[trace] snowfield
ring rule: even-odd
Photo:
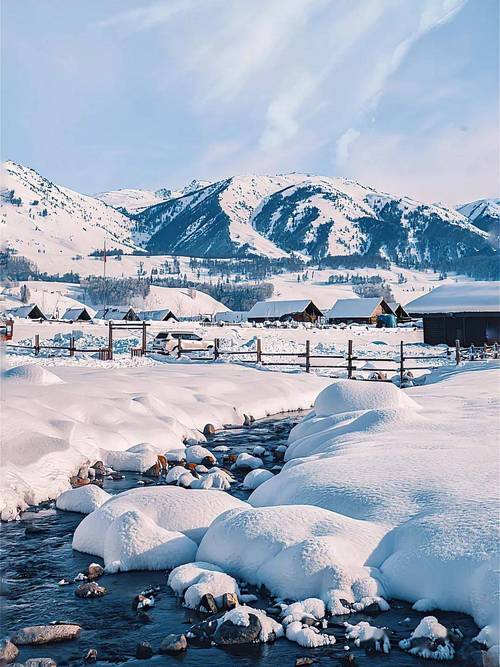
[[[245,414],[258,418],[284,411],[310,408],[319,390],[328,384],[328,379],[300,374],[275,373],[223,363],[207,365],[193,362],[165,363],[151,359],[118,359],[114,362],[98,362],[91,358],[75,359],[29,359],[29,363],[21,356],[8,357],[11,368],[4,371],[2,379],[2,421],[10,426],[2,432],[2,462],[0,486],[0,513],[3,519],[13,519],[20,509],[58,495],[69,488],[69,479],[87,461],[103,460],[107,465],[122,463],[125,470],[141,470],[151,450],[161,454],[172,450],[183,451],[185,439],[206,440],[201,432],[208,422],[219,428],[226,424],[243,424]],[[137,447],[146,443],[152,447]]]

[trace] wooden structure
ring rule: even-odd
[[[167,309],[140,311],[136,314],[140,320],[153,321],[166,321],[173,320],[178,321],[177,316],[170,309],[166,308]]]
[[[11,315],[19,318],[36,319],[46,320],[47,318],[36,304],[29,304],[10,310],[9,313]]]
[[[407,305],[407,310],[415,317],[422,317],[424,328],[424,342],[431,345],[444,344],[454,346],[458,339],[463,346],[478,346],[495,344],[500,341],[500,282],[457,283],[441,286]]]
[[[246,321],[248,316],[248,311],[232,311],[228,310],[230,311],[219,312],[214,315],[213,321],[217,323],[236,324]]]
[[[61,319],[69,322],[80,321],[91,321],[92,317],[85,306],[81,307],[76,307],[67,309],[63,315]]]
[[[411,320],[411,317],[403,305],[397,302],[387,302],[389,306],[396,316],[398,323],[403,322],[407,322]]]
[[[286,321],[306,322],[315,323],[323,314],[311,300],[307,299],[305,300],[267,301],[262,301],[255,304],[247,314],[248,321],[256,323],[260,322],[273,321],[288,322]]]
[[[354,323],[372,325],[377,324],[377,316],[385,314],[396,315],[384,299],[379,297],[365,298],[338,299],[334,305],[324,316],[330,324],[338,324],[342,323],[349,324]]]
[[[118,321],[122,320],[129,321],[139,321],[140,318],[138,316],[132,308],[112,307],[106,307],[108,308],[101,309],[96,313],[95,318],[96,319],[106,320],[111,321]]]

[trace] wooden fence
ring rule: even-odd
[[[406,353],[405,346],[413,344],[401,341],[399,345],[399,354],[371,357],[355,353],[352,339],[348,341],[346,354],[315,354],[309,339],[305,341],[303,350],[291,352],[270,352],[263,349],[262,340],[257,337],[255,349],[249,350],[230,350],[221,348],[220,339],[215,338],[213,349],[183,349],[181,338],[173,353],[179,358],[196,354],[196,360],[210,362],[223,358],[235,359],[236,363],[249,363],[272,367],[290,367],[301,368],[308,373],[316,369],[324,370],[345,371],[349,379],[354,378],[356,371],[379,373],[397,373],[401,384],[409,371],[431,369],[438,366],[436,360],[459,364],[463,362],[499,358],[500,350],[497,343],[489,345],[462,347],[457,339],[454,349],[449,347],[445,351],[439,354],[414,355]],[[77,348],[74,337],[70,337],[69,345],[44,345],[40,343],[40,335],[35,334],[32,345],[25,345],[6,343],[5,347],[31,350],[37,356],[41,350],[52,350],[67,351],[70,357],[74,357],[76,353],[97,353],[99,360],[113,360],[113,326],[109,326],[108,346],[103,348]],[[142,327],[141,347],[130,349],[131,357],[141,357],[154,352],[147,349],[145,327]],[[373,369],[359,367],[368,362],[377,362],[377,367]],[[385,363],[394,365],[392,367],[380,365]],[[391,381],[387,378],[378,377],[384,381]]]

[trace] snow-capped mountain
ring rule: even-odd
[[[278,257],[293,251],[319,257],[331,255],[380,254],[396,262],[416,264],[425,260],[435,262],[483,251],[491,252],[485,232],[474,225],[459,212],[439,206],[424,204],[408,198],[398,198],[342,178],[319,177],[302,174],[289,174],[281,176],[238,176],[220,181],[175,200],[171,200],[147,209],[136,216],[139,231],[150,239],[145,243],[151,252],[217,257],[255,254]]]
[[[109,249],[121,249],[125,253],[132,253],[137,247],[132,238],[134,223],[127,217],[99,200],[57,185],[44,178],[34,170],[9,161],[2,164],[2,207],[0,219],[2,244],[13,249],[19,254],[37,263],[41,255],[50,256],[55,274],[58,269],[58,258],[90,255],[91,251],[102,249],[105,240]]]
[[[500,238],[500,199],[481,199],[459,206],[457,209],[460,213],[469,219],[474,225],[488,233],[493,241],[499,244]]]
[[[211,182],[194,179],[186,186],[180,190],[174,190],[167,188],[161,188],[154,191],[141,189],[127,188],[99,193],[95,195],[96,198],[115,208],[126,215],[134,215],[150,207],[168,200],[178,198],[193,191],[206,187]]]

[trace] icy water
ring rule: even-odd
[[[71,580],[92,562],[101,560],[71,550],[71,540],[74,529],[83,518],[80,514],[58,511],[51,506],[24,513],[20,521],[0,525],[2,574],[9,588],[0,600],[1,607],[2,635],[6,636],[19,627],[59,621],[77,623],[83,627],[79,640],[22,649],[17,662],[22,662],[31,657],[51,657],[60,665],[81,665],[88,649],[95,648],[98,654],[98,665],[120,664],[126,662],[130,665],[178,665],[184,667],[207,665],[235,665],[239,667],[278,664],[282,667],[295,665],[296,658],[305,656],[313,658],[315,665],[342,665],[346,654],[345,646],[349,645],[358,665],[403,667],[427,662],[401,652],[397,647],[397,642],[408,635],[423,615],[412,610],[406,602],[391,601],[391,611],[374,615],[358,614],[338,619],[338,626],[326,630],[337,637],[336,645],[307,650],[282,638],[274,644],[248,645],[232,649],[191,647],[181,656],[156,655],[148,660],[135,660],[135,648],[140,641],[148,641],[156,653],[161,641],[167,634],[186,632],[190,625],[201,618],[194,612],[184,609],[167,585],[165,572],[136,572],[102,576],[98,582],[107,588],[108,594],[102,598],[89,600],[77,599],[74,594],[75,585],[59,586],[57,582],[64,577]],[[217,434],[209,443],[210,448],[225,444],[234,453],[251,450],[257,444],[273,449],[286,441],[290,428],[300,419],[296,414],[282,418],[263,420],[248,428],[228,429]],[[342,626],[344,619],[353,624],[363,620],[389,628],[393,649],[389,655],[366,655],[364,651],[345,641]],[[468,665],[467,653],[471,650],[470,640],[479,631],[470,617],[461,614],[434,612],[443,625],[459,627],[465,637],[453,665]],[[155,606],[141,617],[131,608],[134,596],[152,585],[160,586]],[[118,482],[106,480],[105,489],[112,494],[136,486],[142,478],[139,474],[125,473],[125,479]],[[239,485],[230,492],[244,500],[250,494]],[[259,598],[257,605],[264,608],[271,605],[271,600]],[[265,466],[270,468],[277,463],[273,461]],[[244,475],[237,473],[240,483]]]

